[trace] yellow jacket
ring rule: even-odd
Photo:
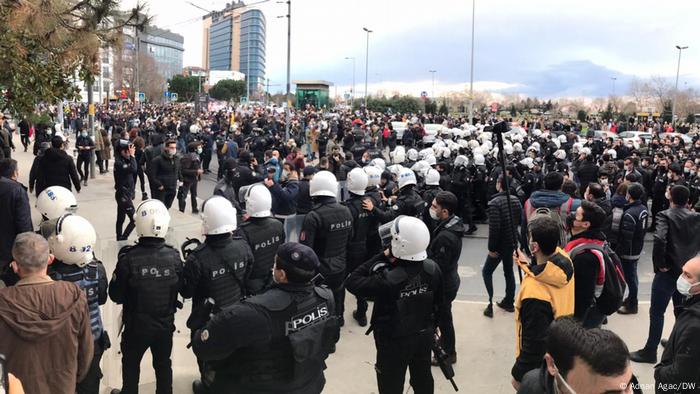
[[[574,269],[571,260],[564,250],[557,248],[556,252],[547,263],[539,265],[531,265],[518,261],[518,264],[524,273],[522,282],[515,301],[516,315],[516,362],[511,372],[518,382],[526,372],[539,367],[545,352],[546,331],[553,319],[574,314]]]

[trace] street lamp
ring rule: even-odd
[[[351,97],[351,108],[354,107],[355,91],[355,72],[356,58],[354,57],[345,57],[345,60],[352,60],[353,66],[352,82]]]
[[[432,76],[432,90],[431,95],[433,99],[434,101],[435,99],[435,72],[436,74],[437,70],[429,70]]]
[[[677,73],[676,77],[675,84],[674,96],[672,106],[672,118],[671,123],[675,132],[675,112],[676,104],[678,96],[678,85],[679,77],[680,65],[682,50],[687,49],[689,46],[684,46],[676,45],[675,48],[679,50],[678,59],[677,69]]]
[[[368,92],[368,58],[369,38],[369,34],[373,32],[373,31],[363,26],[363,30],[367,33],[366,44],[366,62],[365,83],[365,88],[364,103],[365,109],[367,108]]]
[[[612,77],[610,78],[612,81],[612,96],[615,96],[615,83],[617,79],[617,77]]]
[[[473,84],[474,62],[474,37],[475,15],[475,1],[477,0],[472,0],[472,13],[471,36],[471,44],[470,67],[470,90],[469,97],[470,95],[469,110],[469,124],[472,125],[473,123]]]

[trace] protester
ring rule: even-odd
[[[60,136],[54,136],[51,140],[51,148],[47,149],[40,161],[37,171],[41,182],[37,182],[37,193],[41,193],[46,187],[53,186],[62,186],[72,191],[71,184],[75,187],[76,192],[80,194],[81,186],[80,181],[73,158],[69,156],[64,150],[64,139]]]
[[[28,197],[25,187],[17,181],[19,175],[18,164],[16,160],[8,158],[0,160],[0,216],[2,219],[0,222],[0,272],[4,271],[6,266],[13,260],[11,251],[17,235],[21,233],[28,232],[33,230],[31,215]]]

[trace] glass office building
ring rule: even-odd
[[[209,32],[209,70],[231,70],[232,63],[231,54],[233,43],[232,39],[233,25],[231,16],[227,16],[212,23]]]
[[[183,65],[184,39],[181,35],[165,30],[154,27],[148,27],[143,33],[139,34],[141,53],[145,52],[151,56],[157,64],[161,75],[167,80],[182,72]]]
[[[264,84],[265,76],[265,61],[266,23],[264,14],[259,10],[252,9],[242,13],[240,19],[240,30],[239,71],[245,74],[248,84],[250,92],[259,92]]]

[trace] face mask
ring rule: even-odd
[[[691,169],[687,167],[684,167],[684,173],[689,174],[691,171]]]
[[[556,381],[557,379],[561,385],[565,388],[568,393],[566,394],[576,394],[576,391],[570,386],[559,372],[557,367]],[[554,385],[555,391],[555,392],[563,394],[559,388],[557,384]],[[556,365],[554,364],[554,365],[556,369]]]
[[[632,170],[632,166],[625,166],[625,170],[627,171],[631,171]]]
[[[202,154],[203,150],[202,148],[197,148],[196,153],[198,154]]]
[[[168,150],[168,155],[171,156],[175,156],[176,152],[176,150]]]
[[[678,277],[677,284],[677,289],[679,293],[686,297],[688,297],[692,294],[690,294],[692,288],[700,284],[700,282],[691,284],[692,283],[688,282],[682,275]]]
[[[84,137],[88,136],[87,135],[87,132],[81,132],[81,136]]]
[[[289,177],[289,172],[285,170],[286,171],[282,171],[281,175],[282,176],[280,177],[285,179]]]
[[[608,185],[608,179],[600,179],[600,181],[601,185],[606,186]]]
[[[438,220],[439,218],[439,217],[436,210],[435,210],[431,207],[429,210],[430,217],[434,220]]]

